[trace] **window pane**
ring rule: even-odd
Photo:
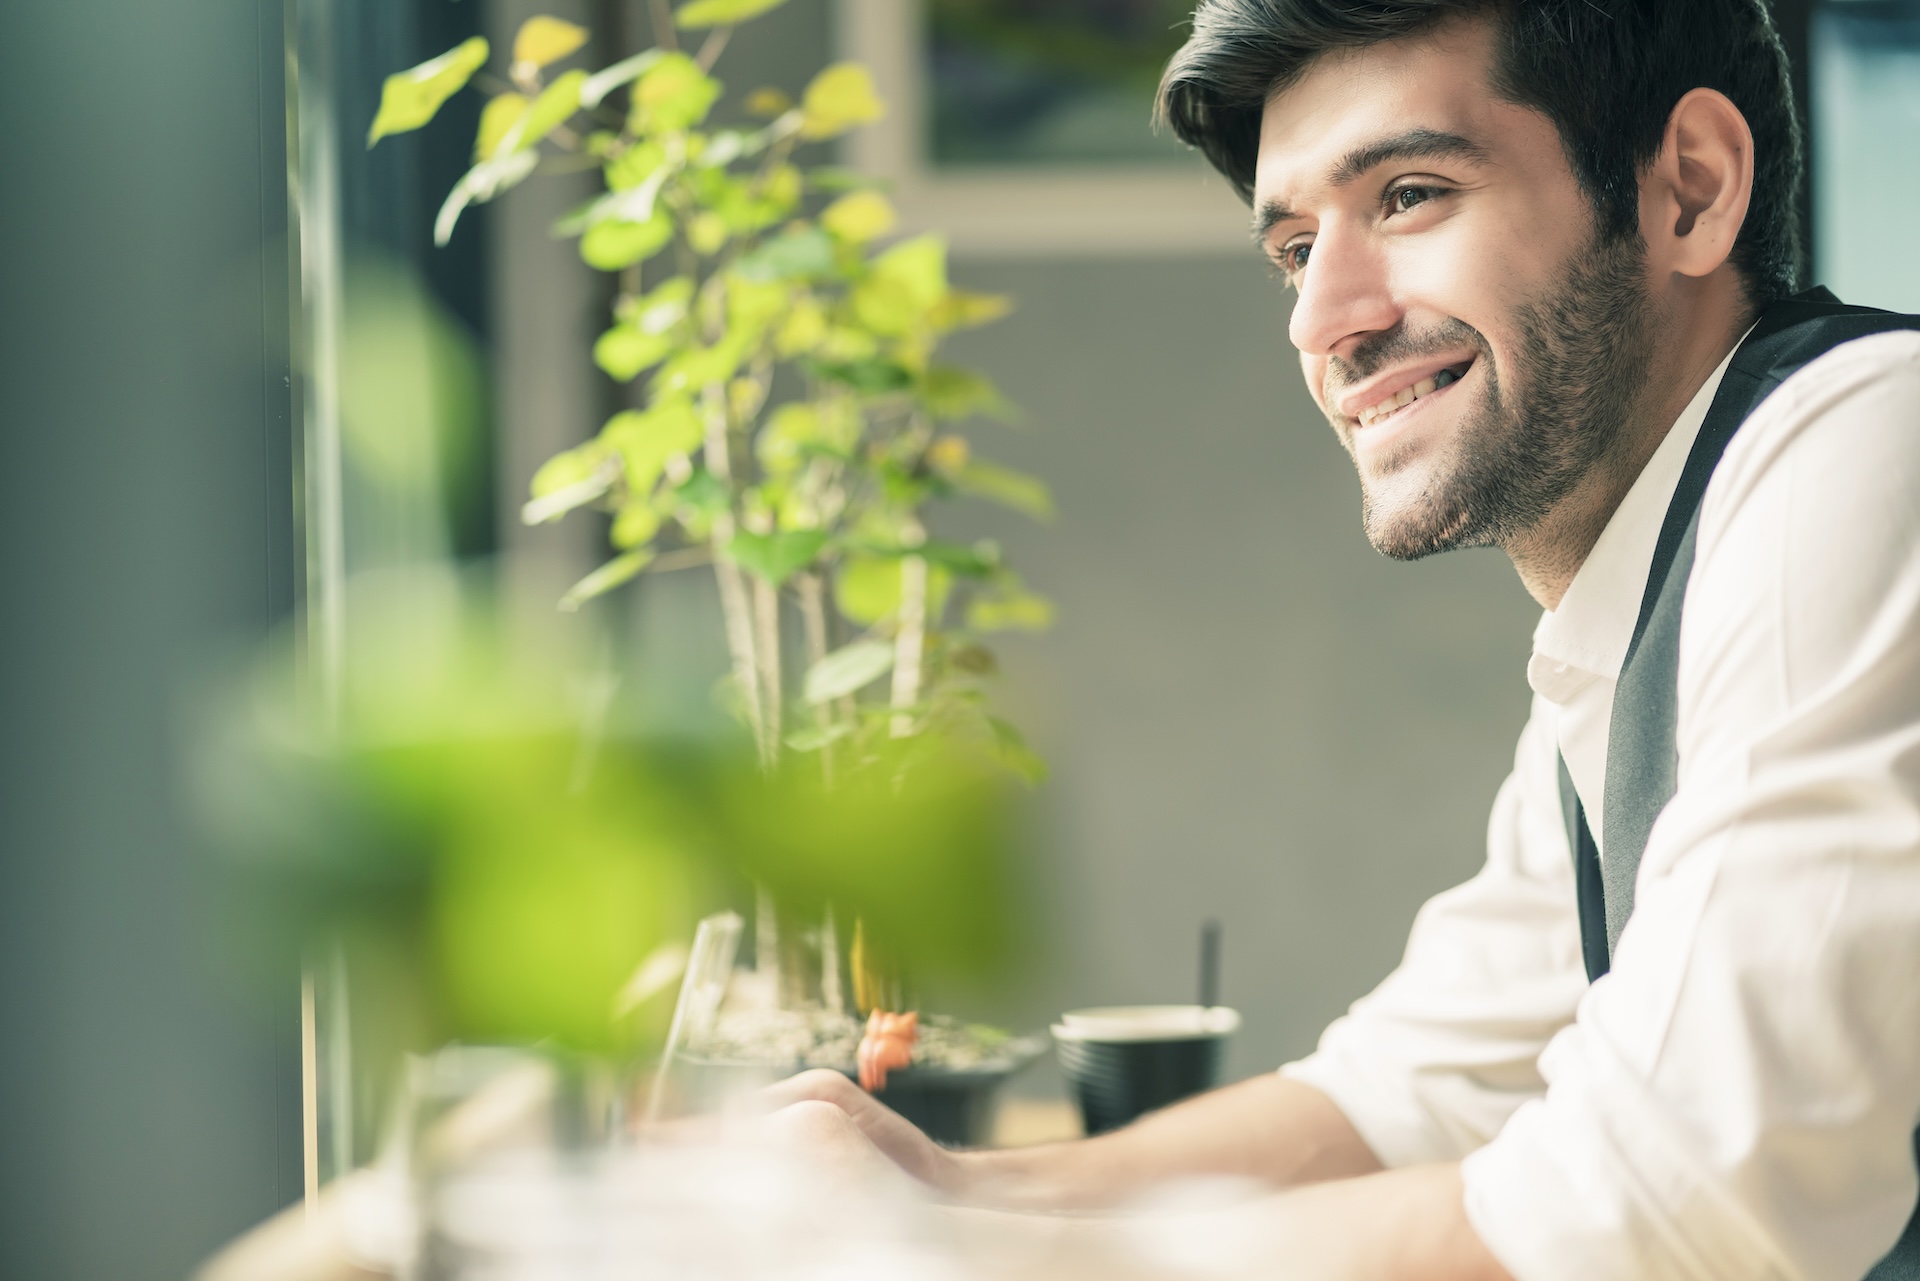
[[[1816,277],[1847,302],[1920,313],[1920,256],[1910,244],[1920,203],[1920,0],[1854,0],[1825,5],[1815,14],[1811,40]]]
[[[1193,0],[927,0],[927,29],[930,72],[929,155],[935,166],[1085,163],[1183,162],[1187,152],[1170,137],[1153,135],[1149,124],[1155,89],[1167,60],[1185,39]]]

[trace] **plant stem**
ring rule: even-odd
[[[807,572],[797,579],[797,589],[809,669],[823,660],[828,651],[828,632],[822,580],[819,572]],[[824,784],[830,789],[834,781],[834,744],[828,742],[820,748],[821,765]],[[832,711],[827,703],[820,703],[813,709],[817,726],[824,734],[833,724]]]
[[[913,733],[913,717],[908,710],[919,701],[922,682],[927,617],[928,567],[924,556],[910,555],[901,559],[901,601],[890,702],[895,711],[891,724],[892,737],[904,737]]]
[[[733,26],[723,26],[713,30],[703,43],[696,56],[696,61],[703,71],[710,71],[724,50],[733,32]]]
[[[761,669],[761,692],[764,702],[761,717],[770,752],[777,755],[782,736],[782,671],[780,635],[780,603],[777,590],[764,579],[754,578],[757,631],[755,642]]]
[[[671,0],[650,0],[650,11],[656,46],[664,51],[673,52],[678,50],[678,41],[672,18]]]
[[[714,517],[711,542],[715,550],[714,564],[734,674],[748,710],[749,720],[763,768],[772,766],[775,747],[765,727],[751,602],[739,567],[722,553],[735,533],[735,521],[730,507]],[[702,456],[710,473],[731,489],[731,463],[724,389],[716,384],[704,389],[705,433]]]

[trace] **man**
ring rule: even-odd
[[[1536,700],[1492,816],[1485,870],[1420,913],[1401,968],[1328,1030],[1315,1056],[1083,1143],[1007,1153],[945,1153],[832,1073],[785,1085],[812,1125],[878,1151],[950,1198],[1025,1210],[1114,1205],[1171,1176],[1226,1173],[1290,1189],[1212,1223],[1244,1248],[1236,1266],[1293,1275],[1559,1278],[1920,1277],[1913,1134],[1920,1115],[1920,501],[1920,321],[1789,296],[1797,289],[1799,145],[1781,47],[1760,0],[1205,0],[1161,87],[1164,115],[1252,200],[1260,245],[1298,296],[1289,326],[1309,387],[1360,472],[1368,537],[1385,554],[1410,559],[1462,546],[1499,545],[1544,610],[1527,674]]]

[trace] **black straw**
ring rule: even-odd
[[[1203,1008],[1212,1008],[1218,1004],[1221,954],[1221,927],[1218,919],[1210,919],[1203,923],[1201,940],[1200,991],[1200,1003]]]

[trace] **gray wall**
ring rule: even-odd
[[[287,307],[278,2],[105,3],[12,5],[0,59],[0,171],[6,175],[0,206],[0,1276],[48,1281],[172,1281],[226,1237],[299,1195],[294,975],[285,975],[286,1009],[249,1008],[215,978],[218,944],[199,888],[201,864],[178,804],[180,686],[238,636],[256,635],[291,602],[292,480],[285,353]]]

